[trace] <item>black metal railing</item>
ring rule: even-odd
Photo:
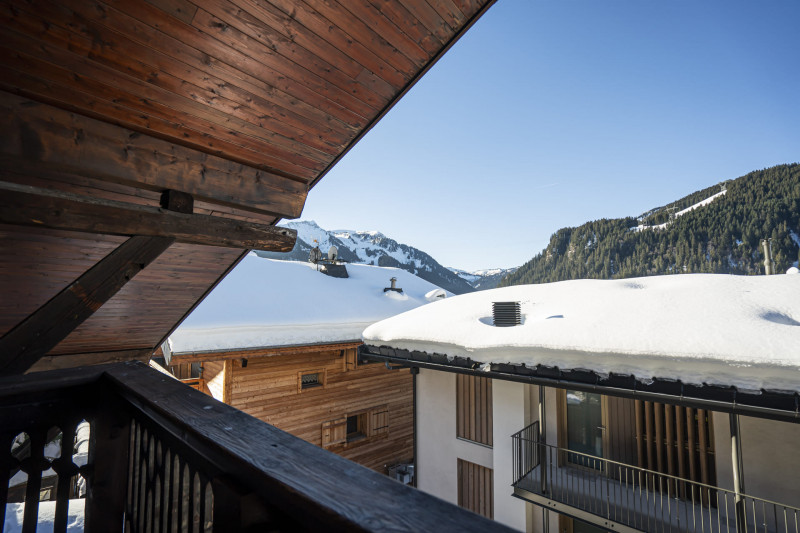
[[[282,531],[430,531],[448,529],[471,531],[510,531],[504,526],[427,495],[277,429],[139,363],[122,363],[0,379],[0,530],[8,509],[15,513],[13,523],[22,522],[22,533],[33,533],[44,515],[53,515],[53,532],[65,533],[69,516],[80,514],[89,532],[137,532]],[[58,476],[47,491],[42,491],[43,480]],[[87,441],[85,430],[88,423],[92,437]],[[15,489],[7,490],[13,477]]]
[[[734,492],[729,490],[546,444],[539,441],[538,423],[534,423],[512,436],[514,478],[513,487],[542,498],[537,499],[558,502],[578,511],[603,519],[597,523],[605,526],[607,521],[644,531],[721,533],[752,532],[800,532],[800,508]]]

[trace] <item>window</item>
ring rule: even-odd
[[[313,370],[311,371],[306,371],[298,373],[298,392],[302,392],[308,390],[318,388],[324,388],[326,380],[326,374],[325,370]]]
[[[346,442],[353,442],[366,437],[366,423],[367,413],[363,413],[356,415],[348,416],[346,423]]]
[[[389,429],[388,408],[385,404],[368,410],[361,411],[322,423],[321,445],[326,448],[335,445],[353,443],[378,437],[388,434]]]
[[[458,505],[488,518],[493,518],[493,470],[458,458]]]
[[[489,446],[492,446],[492,383],[490,378],[479,377],[468,375],[457,374],[457,437]]]
[[[304,389],[320,386],[322,385],[318,373],[312,373],[308,374],[301,375],[301,388]]]

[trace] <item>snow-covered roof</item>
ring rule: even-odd
[[[750,390],[766,389],[800,391],[800,275],[740,276],[705,274],[686,274],[618,280],[579,280],[510,287],[456,296],[372,325],[364,331],[363,340],[368,345],[470,358],[478,362],[588,370],[602,375],[615,374],[633,375],[645,381],[655,378],[679,380],[692,384],[716,384]],[[523,324],[512,327],[493,327],[492,301],[520,301]]]
[[[185,353],[351,341],[360,339],[363,329],[375,322],[417,307],[428,302],[425,295],[438,287],[401,269],[352,264],[345,265],[350,278],[335,278],[317,271],[316,266],[310,263],[265,259],[251,252],[208,296],[168,339],[172,353]],[[390,285],[390,277],[397,277],[397,285],[404,292],[384,291]]]

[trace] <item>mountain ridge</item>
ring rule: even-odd
[[[280,225],[298,230],[298,238],[294,249],[288,253],[282,253],[258,251],[257,254],[263,257],[301,261],[307,261],[312,248],[317,245],[323,253],[327,253],[331,246],[336,246],[338,250],[338,258],[344,262],[369,264],[377,266],[387,266],[401,268],[455,294],[461,294],[495,286],[501,278],[497,276],[478,277],[475,281],[476,286],[449,269],[441,265],[430,255],[412,246],[397,242],[379,231],[333,230],[325,230],[312,220],[283,221]]]
[[[783,272],[800,260],[800,164],[792,163],[751,172],[734,180],[726,180],[634,217],[593,220],[576,227],[561,228],[554,233],[545,249],[503,279],[498,286],[549,282],[583,278],[610,279],[689,272],[744,274],[763,274],[763,254],[760,243],[763,238],[771,239],[776,272]]]

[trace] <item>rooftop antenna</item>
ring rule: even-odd
[[[318,244],[318,240],[314,239],[315,246],[310,252],[309,257],[309,261],[313,263],[317,266],[317,270],[319,270],[319,262],[322,258],[322,254],[320,250]]]

